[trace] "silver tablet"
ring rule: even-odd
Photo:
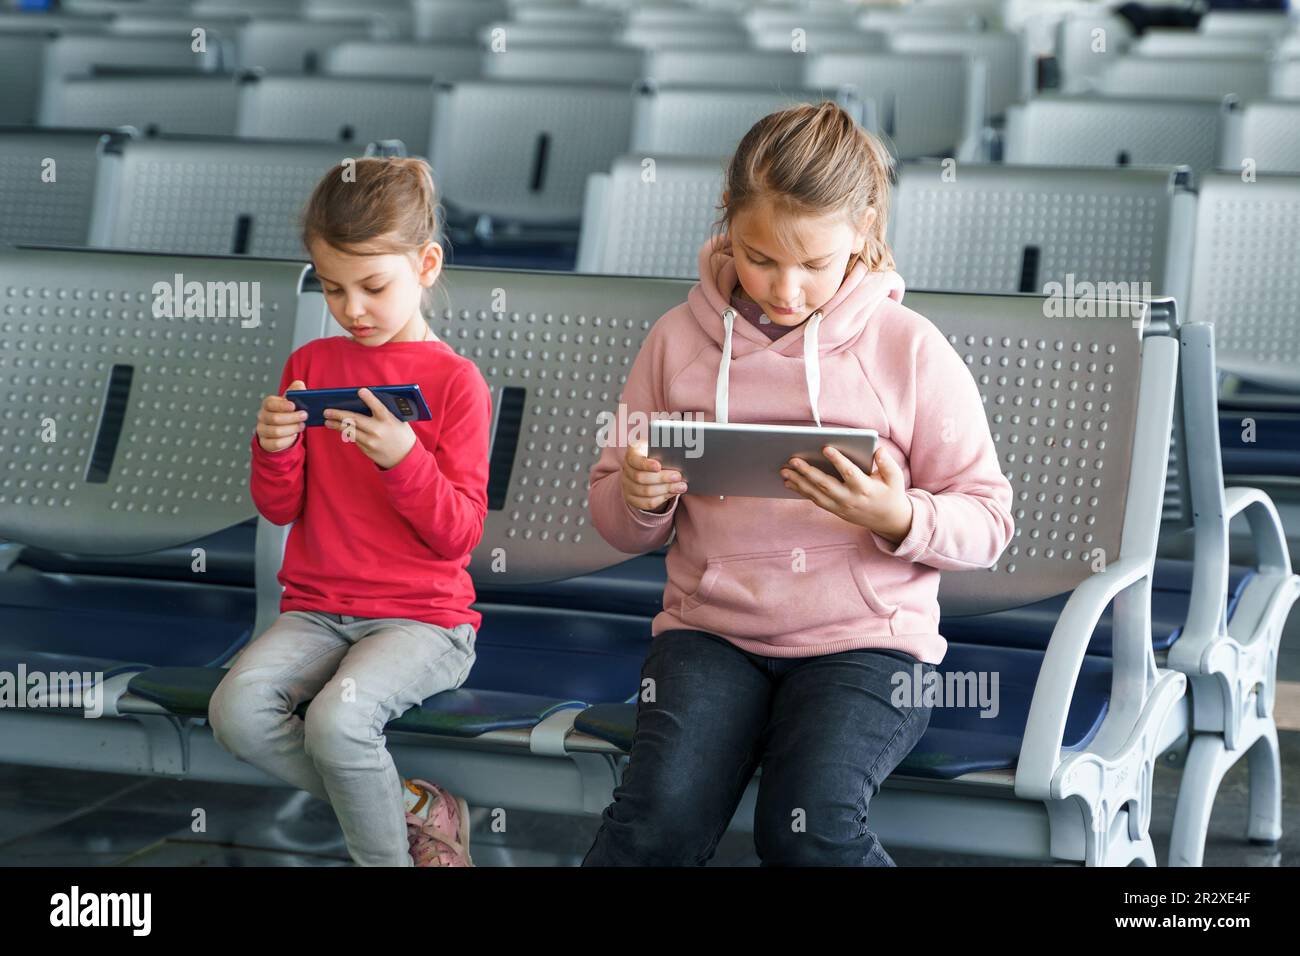
[[[650,421],[648,454],[667,467],[680,471],[689,488],[686,494],[772,498],[804,498],[799,492],[785,487],[780,471],[792,457],[798,457],[841,481],[839,471],[820,451],[829,443],[870,475],[878,433],[872,429],[837,428],[655,419]]]

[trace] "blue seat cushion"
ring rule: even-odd
[[[579,612],[571,609],[478,603],[473,606],[484,616],[476,641],[476,660],[466,684],[467,688],[534,694],[598,703],[626,701],[637,693],[641,668],[651,642],[650,620],[643,616],[597,612]]]
[[[1015,769],[1028,720],[1029,707],[1044,655],[1034,650],[951,644],[936,673],[942,676],[969,673],[986,675],[985,688],[998,709],[980,707],[977,699],[972,706],[933,706],[930,721],[924,736],[896,771],[911,776],[935,779],[952,779],[971,772]],[[1071,751],[1082,749],[1094,738],[1107,711],[1111,682],[1111,659],[1086,655],[1083,662],[1064,731],[1063,747]],[[594,706],[578,717],[574,728],[629,751],[635,727],[635,703]],[[996,695],[991,679],[997,674]],[[980,716],[986,710],[991,716]]]
[[[256,614],[255,594],[252,589],[196,582],[192,573],[189,582],[41,572],[18,562],[0,576],[0,654],[23,655],[36,648],[47,653],[156,666],[216,666],[228,660],[250,637]]]
[[[941,622],[941,631],[946,639],[962,643],[988,643],[1000,646],[1044,649],[1069,595],[1061,595],[1023,607],[991,614],[956,618],[944,618]],[[1186,560],[1162,559],[1156,562],[1152,593],[1152,633],[1154,651],[1167,651],[1181,634],[1190,602],[1193,562]],[[1101,616],[1088,649],[1089,654],[1109,657],[1112,653],[1113,609],[1108,607]],[[1255,573],[1251,568],[1235,566],[1229,568],[1228,619],[1232,616],[1247,584]]]
[[[1300,476],[1300,414],[1266,410],[1224,409],[1219,414],[1220,442],[1224,474],[1230,476],[1245,475]],[[1243,440],[1246,428],[1242,421],[1248,418],[1254,420],[1252,441]]]

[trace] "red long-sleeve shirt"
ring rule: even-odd
[[[433,418],[411,424],[418,441],[395,467],[383,471],[353,442],[343,442],[343,433],[324,427],[305,428],[292,447],[275,453],[265,451],[253,433],[250,493],[258,511],[277,526],[292,523],[278,580],[285,587],[279,610],[310,610],[366,617],[397,617],[452,627],[467,622],[478,630],[482,616],[469,608],[477,597],[467,570],[471,552],[481,539],[486,512],[491,401],[489,389],[477,367],[441,341],[387,343],[373,348],[341,335],[311,341],[291,354],[282,373],[280,395],[297,379],[310,389],[419,383]]]

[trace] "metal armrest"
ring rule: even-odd
[[[1083,582],[1074,590],[1058,618],[1046,651],[1031,703],[1026,730],[1020,753],[1016,779],[1016,795],[1026,798],[1049,799],[1051,782],[1060,761],[1065,726],[1083,659],[1101,615],[1118,595],[1145,582],[1149,593],[1153,562],[1134,558],[1122,558]],[[1116,627],[1122,624],[1117,616]]]

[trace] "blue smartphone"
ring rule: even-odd
[[[371,416],[370,409],[358,395],[359,387],[347,388],[292,390],[286,392],[284,397],[291,401],[297,409],[309,413],[305,423],[309,427],[321,427],[325,426],[324,410],[331,408]],[[386,386],[366,386],[374,395],[399,420],[410,422],[430,420],[432,416],[417,383]]]

